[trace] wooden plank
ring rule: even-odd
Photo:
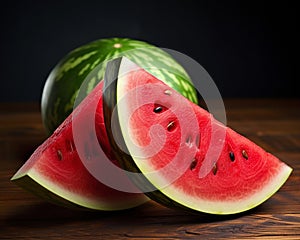
[[[145,205],[132,210],[124,211],[120,213],[102,213],[80,212],[74,211],[59,207],[53,206],[28,196],[25,201],[31,200],[31,204],[23,206],[16,206],[9,212],[4,220],[7,228],[2,230],[6,237],[13,239],[25,237],[39,238],[42,232],[43,236],[56,237],[67,232],[75,236],[77,235],[83,238],[90,235],[94,237],[113,236],[113,239],[125,237],[138,238],[171,238],[190,237],[222,239],[234,238],[241,239],[254,237],[269,237],[284,236],[284,239],[292,239],[300,236],[300,213],[264,213],[259,208],[246,213],[230,216],[218,216],[202,214],[196,215],[191,215],[187,213],[173,210],[162,207],[151,201]],[[17,198],[12,202],[17,202]]]
[[[229,125],[277,156],[291,166],[294,170],[291,176],[281,189],[267,201],[256,208],[244,213],[230,216],[222,216],[203,214],[194,215],[181,211],[169,209],[151,201],[137,208],[119,212],[80,212],[50,204],[34,196],[8,181],[16,170],[21,166],[34,150],[46,137],[42,124],[38,104],[25,103],[21,104],[0,104],[0,239],[133,239],[273,239],[300,239],[300,114],[300,99],[230,99],[225,101]]]

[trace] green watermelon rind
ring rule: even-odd
[[[95,210],[106,211],[113,211],[122,210],[135,207],[141,205],[141,201],[137,198],[136,203],[132,198],[129,203],[124,201],[122,202],[118,202],[118,206],[115,201],[111,204],[106,201],[94,200],[83,195],[76,194],[63,187],[57,184],[53,184],[52,181],[47,179],[47,177],[41,174],[33,168],[26,172],[20,171],[15,174],[11,179],[12,182],[14,182],[21,187],[26,190],[41,198],[46,200],[50,203],[54,203],[60,206],[78,210],[91,211]]]
[[[43,123],[48,133],[52,133],[58,126],[73,110],[75,100],[79,103],[82,99],[76,100],[80,88],[81,98],[87,95],[103,77],[107,61],[124,55],[139,65],[149,69],[152,74],[166,83],[192,101],[197,104],[197,94],[189,77],[183,67],[166,52],[159,48],[142,41],[125,38],[110,38],[94,41],[82,46],[72,51],[63,58],[54,68],[49,75],[44,87],[42,97],[41,108]],[[97,66],[99,70],[95,77],[88,76]],[[82,83],[88,78],[89,83],[82,86]],[[112,52],[112,46],[120,46],[116,44],[123,45],[119,48],[114,47]]]

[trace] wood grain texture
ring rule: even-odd
[[[263,204],[254,209],[244,213],[230,216],[218,216],[203,214],[195,215],[162,207],[152,201],[134,209],[118,212],[80,212],[56,206],[46,202],[34,196],[8,181],[14,173],[26,160],[37,146],[46,138],[41,121],[38,103],[6,104],[0,103],[0,239],[159,239],[296,239],[300,240],[300,99],[227,99],[225,103],[227,114],[228,125],[254,141],[280,158],[294,169],[293,173],[284,186],[271,198]]]

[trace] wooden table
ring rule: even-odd
[[[268,201],[256,208],[246,213],[230,216],[218,216],[202,214],[197,216],[163,207],[152,201],[135,209],[112,213],[100,212],[81,212],[67,209],[50,204],[32,195],[10,182],[9,179],[30,155],[33,151],[45,138],[38,105],[37,103],[8,104],[0,103],[0,239],[234,239],[300,239],[300,99],[255,99],[227,99],[225,103],[229,125],[259,144],[266,149],[279,157],[294,169],[293,173],[284,186]]]

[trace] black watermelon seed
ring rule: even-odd
[[[212,169],[213,174],[216,175],[218,168],[217,170],[217,165],[215,163]]]
[[[247,161],[248,159],[248,155],[246,151],[244,150],[242,150],[242,155]]]
[[[197,160],[195,159],[194,158],[190,165],[190,170],[194,170],[197,164]]]
[[[175,123],[176,122],[172,121],[168,123],[167,128],[168,131],[173,131],[174,130],[176,126],[175,127]]]
[[[229,156],[231,161],[234,161],[235,160],[235,156],[233,152],[229,152]]]
[[[163,109],[162,106],[158,106],[156,107],[155,107],[153,111],[155,112],[153,113],[158,113],[162,112]]]
[[[63,159],[63,155],[61,151],[62,150],[57,150],[57,155],[59,160],[62,160]]]

